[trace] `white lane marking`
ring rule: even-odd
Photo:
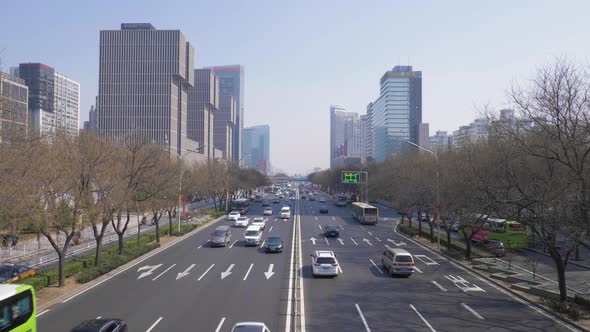
[[[339,241],[341,245],[344,245],[344,243],[342,239],[340,238],[336,239]]]
[[[300,326],[301,332],[306,332],[305,310],[304,299],[303,271],[302,256],[301,225],[300,227],[301,219],[300,210],[296,218],[298,238],[299,244],[298,248],[299,254],[298,252],[299,258],[299,285],[300,295],[299,293],[300,301],[300,310],[301,308],[300,317]]]
[[[375,238],[378,242],[382,242],[379,238],[375,237]]]
[[[271,226],[270,230],[269,228],[269,233],[272,232],[273,226]]]
[[[239,240],[235,240],[230,246],[229,248],[233,248],[233,247],[238,241]]]
[[[358,244],[352,237],[350,238],[355,245],[358,246]]]
[[[220,331],[223,324],[226,318],[224,316],[219,323],[215,331],[215,332],[219,332]]]
[[[209,242],[210,241],[206,241],[206,242],[200,245],[197,249],[200,249],[201,248]]]
[[[158,278],[167,272],[175,266],[177,264],[174,264],[167,269],[151,280],[154,281],[158,279]]]
[[[374,235],[369,231],[368,234],[372,236]]]
[[[273,273],[274,264],[270,264],[268,269],[267,272],[264,273],[266,277],[267,280],[271,278],[275,273],[274,271]]]
[[[178,273],[176,279],[177,280],[186,276],[189,275],[190,270],[195,267],[196,264],[192,264],[183,272]]]
[[[445,292],[449,291],[448,290],[435,281],[434,280],[430,282],[433,283],[435,285],[441,290]]]
[[[331,218],[335,221],[337,220],[332,216]]]
[[[223,281],[223,279],[233,273],[230,271],[232,270],[235,265],[236,264],[230,264],[230,266],[225,270],[227,271],[221,272],[221,278]]]
[[[37,314],[36,317],[39,317],[44,314],[50,311],[50,309],[46,309],[48,310],[45,310]]]
[[[339,262],[338,265],[337,269],[339,270],[340,274],[344,273],[343,272],[342,267],[341,269],[341,265]]]
[[[358,304],[355,304],[355,306],[358,312],[365,327],[366,331],[367,332],[371,332],[371,330],[368,325],[366,320]]]
[[[366,230],[363,226],[359,226],[360,228],[366,231]]]
[[[143,278],[151,274],[157,269],[163,265],[161,264],[157,264],[159,265],[154,265],[152,266],[148,265],[138,268],[137,272],[148,270],[146,272],[142,272],[138,277],[138,280]]]
[[[103,316],[99,316],[95,319],[101,319],[102,317]]]
[[[325,242],[328,244],[326,245],[330,245],[330,244],[327,238],[325,237],[324,236]]]
[[[416,313],[427,326],[432,332],[436,332],[436,331],[430,324],[417,310],[412,304],[409,304],[410,308]]]
[[[313,237],[311,239],[310,237],[310,241],[314,244],[312,245],[315,245],[315,241],[318,240]]]
[[[367,239],[365,238],[363,238],[363,241],[367,243],[368,245],[372,246],[371,242]]]
[[[264,248],[264,245],[266,240],[264,240],[260,246],[260,247]]]
[[[164,317],[160,317],[145,331],[148,332],[152,331],[155,327],[163,318]]]
[[[315,218],[316,222],[318,219],[316,215]]]
[[[215,264],[213,264],[196,280],[199,281],[213,268]]]
[[[374,267],[382,274],[384,274],[382,270],[378,267],[372,259],[370,259],[371,262]]]
[[[423,271],[422,271],[416,266],[414,266],[414,270],[420,273],[423,273]]]
[[[320,226],[318,223],[318,227],[320,228],[321,231],[322,229],[321,224]]]
[[[339,225],[339,227],[343,230],[344,230],[343,226]]]
[[[464,308],[470,312],[476,317],[482,320],[484,320],[484,317],[471,308],[466,304],[465,303],[461,303],[461,304]]]
[[[287,305],[287,311],[285,327],[285,332],[291,332],[291,313],[293,286],[294,257],[295,241],[295,228],[297,221],[293,222],[292,234],[291,251],[291,255],[289,267],[289,278],[288,276],[289,282],[288,288]]]
[[[439,263],[438,263],[427,256],[423,255],[413,255],[414,257],[418,259],[423,263],[427,265],[439,265]]]
[[[245,281],[247,278],[253,266],[253,263],[252,263],[249,268],[243,279]]]

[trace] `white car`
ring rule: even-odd
[[[270,332],[269,328],[263,323],[259,322],[242,322],[235,324],[232,329],[231,332]]]
[[[312,273],[314,277],[319,276],[337,276],[340,271],[338,262],[333,252],[331,251],[315,251],[315,253],[311,255],[312,257]]]
[[[259,246],[261,243],[261,238],[262,232],[259,226],[255,226],[251,225],[246,230],[244,234],[245,238],[245,245],[248,246]]]
[[[289,219],[290,217],[290,208],[288,207],[283,207],[280,212],[280,215],[281,219]]]
[[[266,208],[265,208],[263,213],[265,216],[268,215],[272,215],[272,208],[268,207]]]
[[[232,221],[236,221],[241,215],[239,211],[231,211],[228,216],[227,219],[227,220]]]
[[[266,221],[265,221],[266,219],[262,217],[254,217],[251,224],[253,226],[258,226],[263,230],[265,229],[265,225]]]
[[[237,227],[248,227],[250,220],[248,217],[239,217],[236,221],[235,219],[234,226]]]

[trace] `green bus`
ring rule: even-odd
[[[527,226],[515,221],[510,221],[505,219],[493,218],[487,218],[480,229],[478,229],[476,234],[473,236],[472,240],[478,242],[485,240],[497,240],[502,241],[505,247],[511,249],[527,248],[529,245],[529,236]],[[459,230],[459,235],[463,238],[463,230]],[[474,229],[474,227],[470,227],[470,229]]]
[[[34,288],[30,285],[4,284],[0,286],[0,332],[6,332],[10,331],[19,332],[36,332],[36,302]]]
[[[352,218],[362,224],[376,224],[379,219],[379,209],[371,205],[361,202],[354,202],[351,204]]]

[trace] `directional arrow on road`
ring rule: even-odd
[[[372,245],[371,243],[368,239],[364,238],[363,238],[363,241],[370,245],[371,247]]]
[[[138,272],[146,270],[148,271],[141,273],[139,277],[138,276],[138,280],[147,276],[151,274],[157,269],[163,265],[161,264],[159,264],[157,265],[150,266],[150,265],[139,267],[137,271]]]
[[[227,269],[225,272],[221,272],[221,278],[222,280],[226,277],[232,273],[231,271],[233,268],[235,264],[231,264]]]
[[[264,273],[267,279],[267,280],[271,278],[274,274],[273,270],[274,264],[270,264],[267,272]]]
[[[178,273],[178,274],[176,278],[176,280],[180,280],[179,279],[188,275],[190,271],[195,265],[196,264],[191,264],[184,272]]]
[[[343,240],[340,238],[336,239],[339,241],[341,245],[344,245]]]
[[[315,242],[317,239],[313,237],[309,239],[311,240],[309,241],[312,241],[313,245],[315,245]]]
[[[394,240],[388,238],[387,241],[392,243],[396,246],[403,246],[407,245],[406,243],[402,241],[398,242]]]

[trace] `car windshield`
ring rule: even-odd
[[[0,267],[0,278],[10,278],[12,277],[13,269],[14,268],[4,267]]]
[[[250,231],[246,231],[245,236],[256,236],[258,235],[258,231],[254,231],[252,230]]]
[[[245,221],[248,219],[245,217],[239,217],[238,220],[241,221]]]
[[[317,263],[322,264],[333,264],[335,262],[334,258],[330,257],[318,257],[316,261]]]
[[[213,232],[213,236],[220,237],[225,235],[225,231],[217,230]]]
[[[261,332],[263,331],[263,327],[259,326],[238,326],[232,331],[237,332]]]
[[[407,255],[397,255],[395,259],[396,262],[411,262],[413,261],[411,256]]]
[[[267,239],[267,243],[274,244],[281,243],[281,238],[279,237],[270,237]]]
[[[254,217],[253,222],[262,222],[265,220],[261,218],[255,218]]]
[[[337,226],[333,225],[327,225],[323,228],[325,228],[325,230],[332,231],[337,230]]]

